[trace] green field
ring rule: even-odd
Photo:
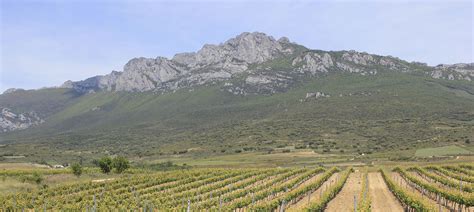
[[[417,149],[415,153],[415,156],[420,157],[441,156],[458,155],[471,155],[474,153],[473,152],[458,146],[451,145],[449,146],[437,147],[429,148]]]

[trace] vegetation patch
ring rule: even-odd
[[[453,145],[449,145],[451,146],[436,147],[432,148],[425,148],[416,150],[415,155],[417,157],[421,157],[440,156],[459,155],[468,155],[472,154],[472,152],[461,147]]]

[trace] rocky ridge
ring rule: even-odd
[[[457,64],[448,65],[444,64],[441,64],[435,67],[431,74],[432,77],[438,79],[459,80],[465,80],[470,81],[474,79],[474,63],[459,63]]]
[[[67,81],[61,87],[72,88],[81,93],[101,91],[117,91],[140,92],[149,91],[161,93],[189,87],[223,82],[222,89],[237,95],[258,94],[269,94],[286,91],[294,84],[310,77],[314,77],[332,72],[344,72],[365,75],[374,75],[382,71],[392,71],[407,72],[422,71],[432,77],[453,80],[466,80],[470,81],[474,79],[473,64],[440,65],[432,67],[416,62],[410,63],[391,56],[381,56],[353,51],[344,51],[334,52],[311,50],[290,41],[284,37],[277,40],[260,32],[248,33],[246,32],[219,45],[205,44],[201,50],[194,52],[176,54],[171,60],[163,57],[151,58],[134,58],[124,65],[123,72],[114,71],[108,75],[91,77],[85,80],[76,82]]]
[[[44,120],[42,119],[33,111],[25,113],[14,113],[11,109],[7,108],[0,107],[0,133],[5,132],[24,129],[28,128],[32,126],[38,125],[44,122]]]
[[[202,49],[197,52],[185,53],[176,54],[171,60],[163,57],[151,58],[135,58],[129,61],[124,67],[123,72],[118,72],[114,71],[110,74],[103,76],[98,76],[77,82],[73,82],[69,81],[63,84],[62,87],[72,88],[80,92],[90,92],[99,90],[116,91],[146,91],[173,90],[192,85],[200,85],[215,81],[229,79],[234,75],[248,70],[250,64],[262,63],[283,55],[292,53],[293,49],[289,45],[285,45],[288,41],[284,39],[277,40],[262,33],[243,33],[235,38],[231,39],[220,45],[212,45],[206,44]]]

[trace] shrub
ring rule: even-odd
[[[71,167],[73,174],[78,177],[82,174],[82,166],[80,164],[76,163],[74,163]]]
[[[112,167],[116,169],[114,170],[118,173],[121,173],[127,169],[129,168],[129,162],[125,157],[119,156],[115,158],[114,158],[112,163]]]
[[[305,149],[306,147],[306,145],[297,145],[296,144],[295,149]]]
[[[244,147],[243,150],[246,151],[252,151],[256,149],[253,147]]]
[[[43,177],[39,174],[35,172],[33,175],[33,179],[35,183],[39,185],[43,181]]]
[[[39,185],[40,184],[42,183],[43,179],[42,175],[38,174],[40,173],[35,172],[31,175],[28,175],[20,176],[20,181],[23,182],[33,182]]]
[[[179,154],[184,154],[188,152],[188,150],[182,150],[177,153]]]
[[[103,173],[107,174],[111,171],[112,167],[112,159],[110,157],[106,156],[102,158],[99,160],[93,162],[100,168]]]

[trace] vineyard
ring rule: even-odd
[[[474,166],[463,164],[461,165],[437,166],[379,167],[329,168],[325,167],[309,168],[278,168],[256,169],[249,168],[235,169],[212,168],[206,169],[191,169],[141,174],[137,172],[125,174],[120,178],[39,188],[26,192],[0,195],[0,211],[70,210],[97,211],[123,210],[156,211],[356,211],[474,211]],[[9,171],[7,177],[25,174]]]

